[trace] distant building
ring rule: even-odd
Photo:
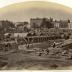
[[[56,21],[56,20],[52,22],[54,24],[54,28],[59,28],[59,23],[60,25],[59,21]]]
[[[59,23],[59,28],[69,28],[68,23],[69,23],[68,20],[61,20],[59,21],[60,25]]]
[[[30,21],[31,28],[53,28],[54,26],[53,22],[52,24],[53,18],[47,19],[49,18],[31,18]]]
[[[16,24],[17,32],[25,32],[23,31],[27,32],[28,28],[27,30],[27,27],[29,23],[27,22],[17,22]]]
[[[67,20],[62,20],[58,21],[57,20],[53,21],[54,24],[54,28],[69,28],[70,26],[70,22]]]
[[[70,28],[70,24],[71,25],[70,23],[70,20],[61,20],[59,21],[55,20],[54,22],[53,18],[48,18],[50,19],[46,18],[31,18],[30,21],[31,28],[49,28],[47,29],[52,28]],[[71,27],[72,27],[72,26],[71,26]]]
[[[71,29],[72,29],[72,22],[68,23],[68,28]]]
[[[24,27],[28,25],[28,22],[16,22],[16,26],[18,27],[22,26],[20,27]]]
[[[30,22],[31,28],[36,28],[40,27],[43,21],[43,19],[41,18],[34,18],[36,19],[32,18],[31,17]]]

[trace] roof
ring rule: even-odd
[[[14,37],[20,36],[21,37],[26,37],[28,33],[14,33]]]

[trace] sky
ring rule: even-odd
[[[59,19],[57,20],[62,19],[70,19],[72,22],[72,8],[68,6],[66,6],[59,4],[50,2],[38,1],[34,2],[36,1],[32,1],[28,2],[23,2],[10,5],[4,6],[0,6],[3,8],[0,8],[0,20],[4,20],[2,19],[7,20],[9,20],[14,22],[18,22],[19,20],[19,22],[24,21],[29,21],[31,17],[32,18],[38,18],[36,17],[40,18],[47,17],[47,18],[52,17],[55,19]]]
[[[52,2],[64,5],[72,8],[72,0],[0,0],[0,8],[4,7],[11,4],[23,2],[30,1],[41,1]]]

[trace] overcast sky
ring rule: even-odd
[[[58,4],[47,2],[25,2],[23,3],[19,3],[8,6],[1,9],[0,10],[0,20],[4,20],[2,19],[6,20],[6,19],[14,22],[18,22],[19,20],[19,22],[24,21],[29,21],[30,18],[34,18],[38,17],[42,18],[45,17],[50,18],[48,17],[53,17],[55,19],[59,19],[57,20],[62,19],[68,19],[72,20],[72,9]]]

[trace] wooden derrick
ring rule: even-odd
[[[35,43],[45,42],[49,40],[59,39],[57,38],[59,37],[51,36],[53,37],[45,36],[31,36],[27,37],[19,38],[18,39],[17,38],[18,44],[22,44],[20,43],[21,41],[23,45],[24,44],[28,44]]]

